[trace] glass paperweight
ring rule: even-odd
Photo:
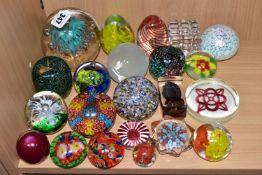
[[[25,112],[28,126],[32,129],[35,130],[48,134],[55,132],[60,129],[64,125],[67,120],[67,107],[63,99],[56,93],[49,91],[42,91],[33,95],[28,101],[25,108]]]
[[[155,15],[149,15],[142,21],[137,31],[137,44],[144,49],[148,56],[150,56],[154,49],[155,49],[160,46],[164,46],[169,45],[168,36],[168,31],[166,26],[163,20],[159,17]]]
[[[149,167],[153,165],[155,163],[156,159],[155,147],[154,146],[152,143],[141,143],[136,146],[133,152],[133,157],[134,161],[138,166],[145,167]]]
[[[183,78],[178,76],[174,77],[170,77],[168,78],[164,77],[160,77],[158,80],[158,87],[160,95],[160,101],[162,112],[162,114],[165,119],[176,118],[185,118],[186,116],[187,110],[187,106],[185,100],[184,93]]]
[[[45,55],[53,55],[58,56],[64,59],[68,64],[73,72],[77,66],[85,61],[90,60],[94,60],[97,56],[99,52],[100,48],[99,28],[97,23],[93,17],[89,14],[78,9],[70,8],[66,8],[64,9],[59,9],[54,12],[48,17],[43,30],[43,38],[42,36],[43,44],[43,48]],[[57,27],[51,24],[51,22],[60,11],[68,11],[71,16],[67,22],[60,28]]]
[[[117,14],[113,14],[107,18],[101,31],[101,39],[102,47],[104,51],[106,54],[110,53],[112,49],[120,44],[125,43],[134,43],[135,41],[135,37],[133,31],[131,27],[125,19],[121,16]]]
[[[232,139],[231,135],[227,129],[220,124],[216,124],[212,123],[214,124],[206,124],[202,125],[194,132],[193,139],[193,147],[197,155],[203,159],[209,161],[220,161],[224,159],[230,154],[232,147]]]
[[[116,116],[116,110],[112,100],[109,96],[104,93],[99,93],[97,94],[93,91],[84,91],[84,92],[76,96],[71,102],[68,109],[68,120],[69,124],[73,131],[77,132],[83,135],[84,136],[90,137],[94,135],[99,132],[103,132],[108,130],[113,126]]]
[[[120,82],[124,79],[133,76],[145,76],[146,73],[148,68],[149,62],[148,58],[145,53],[143,49],[135,44],[131,43],[124,43],[114,48],[110,53],[107,60],[107,65],[109,73],[113,80],[117,81],[115,82]]]
[[[180,156],[180,154],[192,148],[191,141],[193,133],[193,128],[192,128],[183,121],[177,120],[161,120],[163,121],[153,122],[152,124],[154,133],[154,137],[156,141],[156,147],[160,154],[168,154],[176,157]]]
[[[171,46],[160,46],[153,51],[150,57],[149,70],[149,71],[153,78],[157,79],[157,78],[161,77],[165,77],[176,76],[182,75],[183,71],[183,67],[185,63],[185,56],[182,50],[178,48]]]
[[[120,126],[117,131],[117,134],[121,139],[126,148],[133,148],[139,144],[145,142],[149,139],[150,135],[150,133],[148,127],[142,122],[135,122],[129,121],[131,122],[126,122],[120,125]]]
[[[217,63],[216,59],[211,56],[210,54],[203,52],[195,52],[187,57],[186,59],[186,63],[184,67],[184,71],[188,74],[187,75],[193,79],[197,80],[198,79],[210,78],[214,76],[216,72],[217,68]]]
[[[75,70],[73,77],[73,84],[75,89],[77,93],[81,93],[81,92],[93,89],[97,90],[95,91],[97,92],[107,92],[110,86],[110,78],[109,74],[107,70],[101,63],[95,62],[87,62],[82,64]]]
[[[122,117],[128,120],[133,121],[140,121],[150,117],[156,109],[158,105],[159,95],[157,90],[153,83],[147,79],[143,77],[137,76],[136,76],[125,79],[119,83],[115,89],[113,98],[117,111],[118,114]]]
[[[221,80],[213,78],[209,78],[207,79],[199,80],[189,86],[188,87],[185,94],[188,107],[188,113],[194,118],[202,122],[216,122],[221,123],[226,122],[232,119],[237,110],[239,106],[240,99],[238,94],[236,90],[232,87]]]
[[[36,91],[52,91],[58,93],[60,96],[65,97],[69,94],[72,86],[72,77],[71,72],[68,66],[65,61],[58,57],[52,56],[47,56],[49,57],[44,57],[37,61],[34,65],[32,69],[32,78],[34,86]]]
[[[175,47],[178,47],[183,50],[183,51],[185,55],[186,56],[200,50],[201,36],[199,29],[199,25],[197,21],[195,20],[178,20],[180,21],[174,20],[176,21],[169,22],[168,28],[169,40],[171,45]]]
[[[46,136],[42,133],[35,131],[27,131],[18,138],[16,145],[16,149],[17,153],[22,160],[30,164],[36,164],[41,162],[45,160],[49,153],[49,149],[50,145],[48,140]]]
[[[214,58],[218,60],[218,61],[223,60],[229,59],[235,55],[240,45],[238,36],[236,32],[231,28],[227,26],[223,25],[215,25],[208,27],[203,33],[201,39],[202,39],[201,46],[201,51],[206,52],[214,56]]]
[[[121,141],[121,140],[116,134],[109,132],[100,132],[90,139],[89,143],[88,144],[89,151],[88,152],[88,156],[89,160],[95,167],[103,169],[108,169],[113,167],[120,163],[124,157],[125,148]]]
[[[53,163],[62,168],[68,169],[71,168],[75,167],[84,161],[87,155],[87,143],[84,137],[79,134],[79,133],[68,131],[69,132],[64,132],[56,136],[53,140],[51,144],[50,151],[50,156]]]

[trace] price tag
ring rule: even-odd
[[[69,19],[70,19],[71,15],[71,14],[69,10],[60,10],[55,16],[51,22],[51,24],[58,28],[62,28]]]

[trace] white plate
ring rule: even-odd
[[[237,110],[239,106],[240,99],[238,94],[235,89],[225,83],[221,80],[213,78],[199,80],[192,84],[188,87],[185,94],[188,107],[188,113],[194,118],[202,122],[214,122],[223,123],[232,119]]]
[[[109,73],[112,79],[117,82],[120,82],[126,78],[133,76],[144,76],[147,72],[149,64],[149,61],[147,56],[143,49],[135,44],[129,43],[123,43],[125,44],[121,44],[113,49],[108,56],[107,65]]]

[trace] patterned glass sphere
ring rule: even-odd
[[[217,68],[217,62],[215,58],[213,58],[210,54],[203,52],[195,52],[187,57],[186,59],[186,63],[184,67],[184,71],[188,74],[187,75],[193,79],[200,79],[213,77],[215,75]]]
[[[20,158],[26,162],[32,164],[36,164],[41,162],[48,156],[49,152],[49,146],[50,148],[49,142],[46,136],[42,133],[34,131],[29,131],[25,133],[17,140],[16,147],[17,152]]]
[[[94,136],[89,140],[88,147],[89,148],[88,155],[89,160],[92,164],[98,168],[104,169],[108,169],[113,167],[120,163],[124,157],[125,149],[124,145],[122,143],[120,138],[115,134],[111,132],[100,132]]]
[[[97,62],[88,62],[81,64],[76,70],[73,77],[73,83],[74,87],[78,94],[79,93],[80,93],[87,90],[91,90],[93,89],[97,92],[107,92],[110,86],[110,77],[108,72],[106,68],[101,64]]]
[[[45,25],[43,31],[43,50],[46,55],[53,55],[58,56],[64,59],[67,63],[72,71],[80,64],[87,60],[95,60],[100,50],[100,46],[99,29],[98,25],[94,18],[89,14],[78,9],[70,8],[63,9],[59,9],[54,12],[48,17]],[[68,10],[71,15],[70,19],[66,23],[62,28],[58,28],[52,25],[51,22],[56,15],[60,10]]]
[[[101,31],[101,39],[102,47],[104,51],[106,54],[110,53],[112,49],[119,45],[123,43],[134,43],[135,39],[135,37],[133,31],[131,27],[125,19],[121,16],[117,14],[113,14],[107,18]]]
[[[160,154],[167,154],[178,157],[182,153],[185,151],[189,150],[191,147],[191,141],[193,133],[192,134],[193,130],[194,129],[184,122],[186,121],[174,120],[163,120],[153,129],[157,132],[154,133],[155,139],[156,137],[157,142],[156,146]]]
[[[67,168],[72,168],[78,165],[82,162],[83,162],[87,155],[87,143],[84,137],[79,134],[79,133],[68,131],[69,132],[64,132],[56,136],[53,140],[50,147],[50,156],[53,162],[59,167],[69,169]]]
[[[68,109],[68,120],[69,124],[73,131],[77,132],[85,136],[90,137],[94,135],[99,132],[103,132],[109,130],[113,125],[115,120],[116,114],[116,110],[112,100],[109,96],[104,93],[99,93],[97,94],[93,91],[84,91],[84,92],[76,96],[71,102]]]
[[[66,97],[69,93],[71,89],[72,85],[72,77],[71,72],[68,66],[65,61],[58,57],[52,56],[46,56],[48,57],[44,57],[36,62],[32,69],[32,78],[35,89],[37,92],[42,91],[52,91],[57,93],[63,97]]]
[[[139,166],[144,167],[149,167],[153,165],[155,163],[156,159],[155,147],[154,144],[150,143],[143,143],[139,144],[134,148],[133,155],[134,162]]]
[[[142,122],[133,122],[129,121],[127,122],[123,122],[125,123],[121,124],[117,131],[117,134],[121,139],[124,145],[128,148],[132,148],[136,146],[141,143],[145,142],[149,139],[150,135],[150,133],[148,127]]]
[[[158,105],[158,101],[159,97],[158,91],[151,81],[143,77],[137,76],[136,76],[125,79],[119,83],[114,92],[114,97],[113,97],[116,108],[119,115],[124,118],[128,120],[135,121],[140,121],[147,118],[151,116],[151,115],[156,109]]]
[[[182,50],[176,47],[170,46],[160,46],[154,50],[150,56],[149,72],[153,77],[153,78],[157,79],[160,77],[180,76],[183,72],[183,67],[185,63],[185,56]]]
[[[219,60],[225,60],[230,58],[235,55],[238,49],[240,44],[239,42],[239,38],[236,32],[231,28],[227,26],[223,25],[214,25],[209,27],[204,31],[202,35],[201,50],[210,54],[216,59]]]
[[[230,132],[224,127],[220,124],[216,124],[212,123],[214,124],[206,124],[202,125],[194,132],[193,139],[193,147],[198,156],[199,156],[203,159],[209,161],[220,161],[226,158],[230,153],[232,149],[232,138]]]
[[[49,134],[54,132],[58,130],[64,125],[67,120],[67,107],[63,99],[57,94],[53,92],[49,91],[42,91],[33,95],[28,101],[26,105],[25,111],[28,125],[32,129],[34,129],[44,133]]]

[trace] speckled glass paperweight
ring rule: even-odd
[[[25,108],[25,111],[27,123],[30,128],[34,130],[37,130],[44,133],[49,134],[55,132],[61,128],[65,123],[67,120],[67,107],[63,99],[56,93],[49,91],[42,91],[33,95],[28,101]]]
[[[64,59],[68,64],[71,70],[74,71],[77,66],[85,61],[92,60],[96,58],[98,54],[100,49],[100,45],[99,28],[97,23],[91,15],[86,12],[73,8],[65,8],[63,9],[59,9],[54,12],[50,14],[46,21],[43,31],[43,38],[42,36],[43,44],[43,50],[46,55],[51,55],[58,56]],[[66,10],[72,15],[69,19],[65,24],[65,25],[59,28],[51,24],[51,22],[55,17],[60,10]]]
[[[231,135],[227,129],[220,124],[217,124],[214,123],[210,124],[206,124],[202,125],[194,132],[193,139],[193,147],[195,151],[198,156],[205,160],[214,162],[215,161],[220,161],[224,159],[230,154],[232,147],[232,139]]]
[[[108,54],[110,53],[112,49],[120,44],[125,43],[134,43],[135,39],[135,37],[133,31],[131,27],[125,19],[121,16],[117,14],[113,14],[107,18],[101,31],[101,39],[102,47],[105,53]]]
[[[201,51],[206,52],[212,55],[216,59],[219,61],[228,59],[234,56],[236,53],[239,47],[240,43],[239,38],[236,32],[231,28],[227,26],[223,25],[214,25],[209,27],[203,32],[203,33],[201,37],[202,41],[201,42]]]
[[[109,96],[104,93],[99,93],[97,94],[93,91],[85,91],[80,94],[77,95],[71,102],[68,109],[68,120],[69,124],[73,131],[77,132],[85,136],[90,137],[96,134],[96,133],[103,132],[108,130],[113,126],[116,116],[116,110],[114,104],[112,100]]]
[[[73,84],[75,89],[77,93],[81,93],[81,92],[90,90],[94,89],[97,92],[107,92],[110,86],[110,77],[108,72],[106,68],[100,63],[94,61],[92,62],[87,62],[82,64],[78,67],[74,73],[73,78]]]
[[[87,155],[87,143],[84,137],[79,134],[79,133],[68,131],[69,132],[64,132],[56,136],[53,140],[50,147],[50,156],[53,163],[62,168],[68,169],[71,168],[75,167],[84,161]]]
[[[52,91],[58,93],[60,96],[65,97],[68,95],[71,89],[72,85],[72,77],[71,72],[68,66],[65,61],[58,57],[52,56],[47,56],[49,57],[44,57],[37,61],[34,65],[32,69],[32,78],[35,89],[37,92],[42,91]]]
[[[163,77],[178,76],[182,75],[183,71],[183,67],[185,63],[185,56],[182,50],[178,48],[171,46],[160,46],[154,50],[150,56],[149,71],[153,78],[158,79],[156,78]]]
[[[216,72],[217,68],[217,63],[216,59],[209,54],[204,52],[195,52],[187,57],[186,59],[186,63],[184,67],[184,71],[188,74],[187,75],[193,79],[197,80],[198,79],[210,78],[214,76]]]
[[[137,76],[135,76],[122,80],[115,89],[113,98],[117,111],[118,114],[122,117],[128,120],[133,121],[140,121],[150,117],[156,109],[158,105],[159,95],[157,90],[153,83],[147,79],[143,77]]]
[[[125,149],[124,145],[122,143],[120,138],[115,134],[111,132],[100,132],[90,139],[89,143],[88,144],[89,151],[88,152],[88,156],[89,160],[95,167],[103,169],[108,169],[113,167],[120,163],[124,157]]]

